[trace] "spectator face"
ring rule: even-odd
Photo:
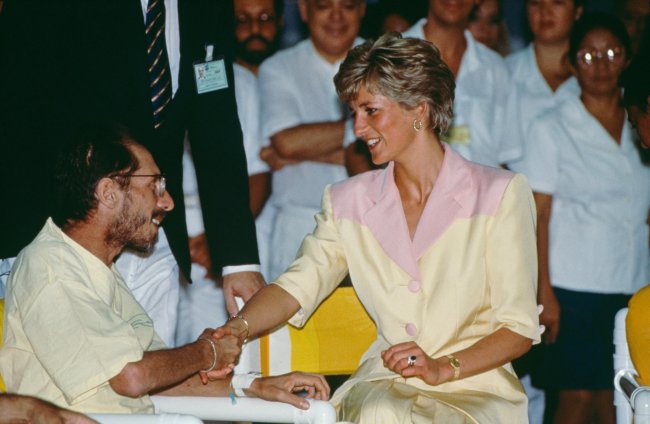
[[[601,28],[596,28],[586,34],[581,43],[576,58],[574,72],[580,84],[583,94],[588,94],[594,96],[614,95],[619,89],[618,80],[627,62],[627,53],[618,38],[608,30]]]
[[[483,0],[475,12],[469,26],[470,31],[476,40],[484,44],[492,49],[496,49],[499,42],[499,33],[502,20],[497,0]]]
[[[582,12],[582,7],[576,8],[575,4],[573,0],[529,0],[527,4],[527,10],[528,20],[535,42],[546,44],[550,43],[567,42],[573,24]]]
[[[470,15],[474,7],[480,3],[480,0],[430,0],[429,5],[429,17],[438,25],[466,28],[468,24]]]
[[[235,33],[237,45],[237,56],[243,61],[255,66],[259,65],[262,61],[274,53],[277,49],[277,40],[281,17],[276,14],[273,0],[234,0],[235,24]]]
[[[333,62],[343,59],[352,45],[360,27],[360,23],[365,11],[365,2],[361,0],[300,0],[299,5],[302,19],[308,26],[311,39],[317,51],[329,62]]]

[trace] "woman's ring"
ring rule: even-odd
[[[407,359],[407,365],[410,367],[415,365],[417,357],[414,355],[410,355]]]

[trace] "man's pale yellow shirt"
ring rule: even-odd
[[[122,396],[112,390],[109,380],[120,372],[127,363],[141,360],[145,351],[165,348],[164,344],[153,330],[152,321],[135,299],[116,270],[108,267],[95,256],[64,234],[52,221],[48,220],[36,239],[20,253],[13,268],[6,295],[4,323],[4,342],[0,352],[0,370],[9,391],[43,398],[63,407],[83,412],[138,413],[153,413],[153,406],[148,396],[134,399]]]

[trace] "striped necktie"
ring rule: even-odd
[[[146,24],[145,35],[147,50],[147,60],[154,128],[158,128],[164,123],[164,113],[172,98],[171,76],[166,48],[165,37],[165,11],[164,0],[149,0],[146,15]]]

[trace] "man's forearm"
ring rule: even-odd
[[[141,361],[128,363],[117,376],[113,377],[109,382],[111,386],[116,392],[125,396],[136,397],[170,387],[174,386],[196,374],[201,370],[210,368],[214,360],[214,355],[210,343],[205,340],[197,340],[196,342],[177,348],[145,352]],[[219,364],[216,368],[224,367],[223,361],[227,358],[217,358]]]
[[[271,137],[272,145],[280,157],[293,160],[316,160],[333,152],[342,148],[345,129],[345,125],[343,121],[336,121],[334,122],[323,122],[319,123],[303,124],[280,131]]]

